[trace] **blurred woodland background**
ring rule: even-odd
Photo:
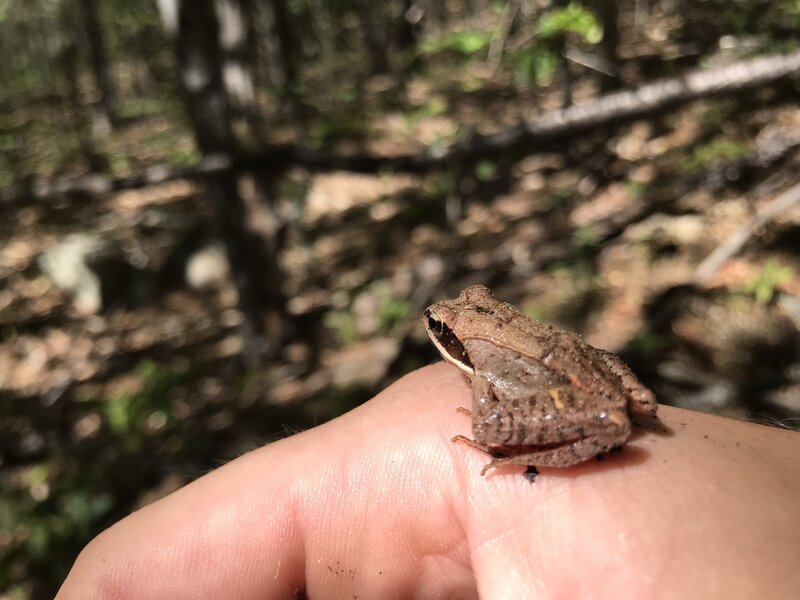
[[[0,599],[51,598],[83,544],[110,523],[252,448],[331,418],[361,403],[407,371],[435,360],[419,319],[425,305],[480,282],[533,316],[582,333],[589,343],[620,353],[663,403],[790,427],[800,414],[800,1],[510,0],[487,2],[470,0],[0,0]]]

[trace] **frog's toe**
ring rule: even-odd
[[[635,415],[652,416],[656,414],[658,405],[656,398],[653,392],[646,388],[642,387],[631,391],[630,396],[631,400],[629,406],[631,413]]]

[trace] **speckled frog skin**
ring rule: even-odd
[[[580,336],[527,317],[508,304],[496,300],[488,288],[477,285],[464,289],[457,298],[432,304],[424,313],[424,323],[430,339],[443,357],[467,374],[472,384],[472,426],[474,441],[461,435],[453,438],[496,457],[481,470],[508,464],[550,467],[569,467],[624,444],[631,434],[630,415],[654,415],[658,407],[652,391],[642,385],[628,367],[615,355],[585,344]]]

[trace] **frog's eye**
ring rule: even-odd
[[[455,334],[444,322],[439,315],[435,312],[429,310],[425,312],[426,325],[432,342],[444,359],[453,364],[463,371],[469,374],[473,374],[474,370],[473,366],[462,343]]]
[[[441,335],[445,327],[443,322],[436,312],[426,312],[428,329],[432,332],[437,335]]]

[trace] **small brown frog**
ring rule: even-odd
[[[472,411],[465,411],[472,416],[474,441],[458,434],[451,441],[463,442],[495,457],[481,470],[481,476],[490,468],[506,465],[568,467],[625,444],[631,433],[630,415],[654,415],[658,407],[654,394],[642,385],[621,359],[610,353],[585,344],[580,336],[524,316],[509,304],[497,301],[487,287],[476,285],[464,289],[457,298],[432,304],[424,313],[424,322],[429,337],[443,358],[467,374],[472,384]]]

